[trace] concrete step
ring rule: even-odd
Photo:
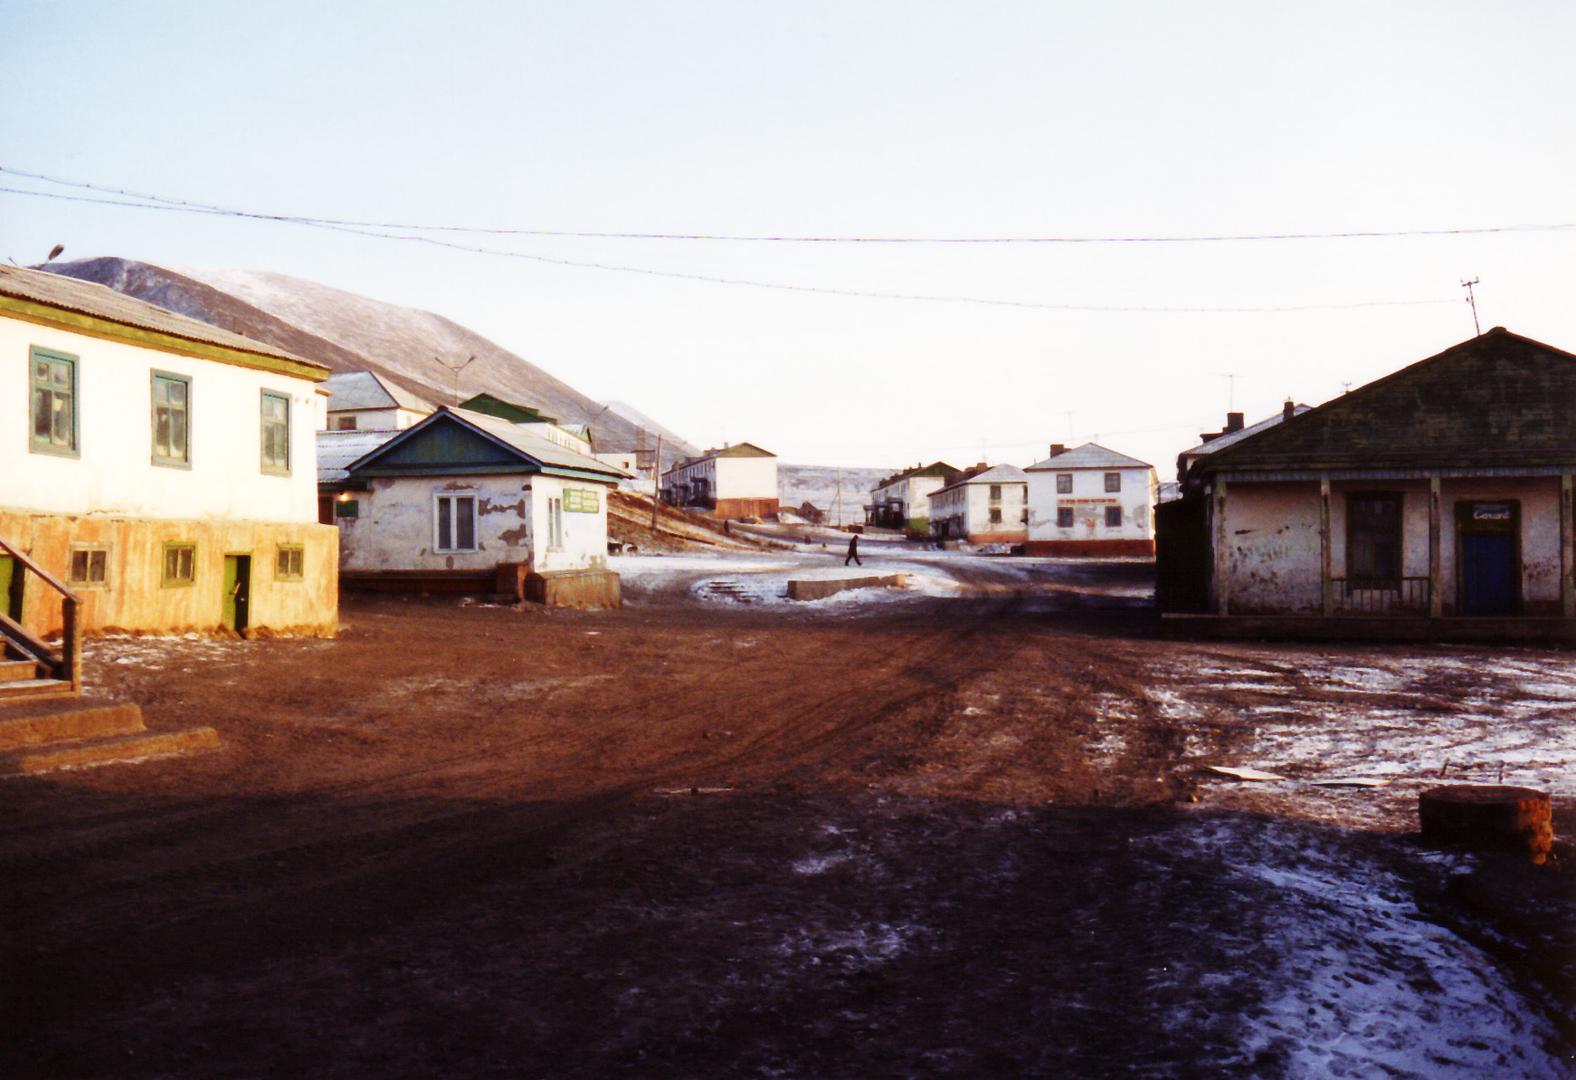
[[[21,700],[37,700],[42,698],[65,697],[72,697],[76,696],[69,681],[49,678],[32,678],[0,681],[0,704]]]
[[[51,744],[0,754],[0,774],[35,774],[61,769],[95,766],[169,756],[219,747],[221,741],[213,728],[197,727],[171,732],[127,734],[110,738]]]
[[[135,704],[88,704],[66,703],[53,706],[30,704],[24,709],[7,709],[0,717],[0,752],[29,749],[57,742],[113,737],[145,732],[141,709]]]
[[[0,660],[0,682],[7,682],[37,679],[39,673],[39,668],[37,662],[30,660]]]

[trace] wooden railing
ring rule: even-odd
[[[79,599],[73,591],[15,546],[0,537],[0,551],[15,559],[18,567],[31,572],[62,597],[62,641],[58,650],[29,632],[6,612],[0,612],[0,634],[10,646],[47,669],[53,677],[70,683],[73,692],[80,693],[82,684],[81,637],[78,615]]]
[[[1430,581],[1428,577],[1403,577],[1388,580],[1332,578],[1331,583],[1334,589],[1334,605],[1337,612],[1343,614],[1386,616],[1391,615],[1428,615],[1430,607]]]

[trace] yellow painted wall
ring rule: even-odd
[[[173,520],[31,514],[0,509],[0,536],[71,587],[81,600],[81,624],[85,632],[140,631],[173,632],[222,630],[224,558],[226,554],[251,554],[250,634],[284,633],[331,637],[337,628],[338,568],[338,529],[318,524],[209,520]],[[59,595],[29,572],[24,597],[23,625],[36,634],[57,635],[62,624]],[[105,545],[108,551],[104,586],[68,583],[72,544]],[[195,581],[188,586],[162,585],[164,544],[173,541],[196,543]],[[275,557],[280,544],[303,547],[303,578],[299,581],[275,580]]]

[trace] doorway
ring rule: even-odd
[[[0,611],[13,621],[20,623],[22,617],[25,571],[13,556],[6,554],[0,554]]]
[[[1458,504],[1461,614],[1472,616],[1512,615],[1518,611],[1520,599],[1519,534],[1519,506],[1514,502],[1475,502]]]
[[[249,624],[249,603],[251,559],[249,555],[226,554],[225,558],[224,575],[224,599],[222,620],[225,627],[240,634],[245,632]]]

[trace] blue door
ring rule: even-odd
[[[1462,611],[1468,615],[1502,615],[1515,613],[1518,592],[1516,578],[1514,535],[1507,533],[1462,534]]]

